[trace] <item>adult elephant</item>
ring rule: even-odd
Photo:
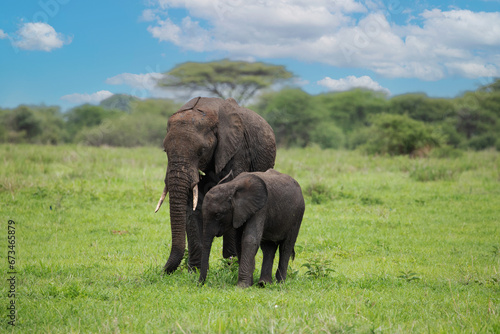
[[[275,137],[272,129],[264,119],[253,111],[239,106],[234,99],[205,98],[200,97],[190,100],[168,119],[167,132],[163,144],[168,160],[164,189],[155,211],[157,213],[168,192],[169,196],[172,242],[172,246],[169,258],[164,267],[164,272],[169,273],[175,271],[184,256],[185,246],[185,237],[187,233],[189,259],[187,264],[191,268],[200,268],[202,249],[200,241],[203,221],[201,209],[204,195],[223,178],[231,172],[234,177],[243,172],[264,171],[274,166],[276,151]],[[236,256],[235,231],[230,231],[223,236],[223,257]]]

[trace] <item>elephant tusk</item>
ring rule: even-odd
[[[167,188],[166,185],[161,196],[160,200],[158,202],[157,206],[155,210],[155,213],[159,210],[166,196],[167,192]]]
[[[205,176],[206,174],[201,170],[198,171],[200,176]]]
[[[198,185],[196,184],[193,189],[193,211],[195,211],[198,203]]]

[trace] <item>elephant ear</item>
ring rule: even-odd
[[[264,182],[259,176],[252,175],[239,174],[244,176],[242,181],[238,183],[235,189],[235,192],[232,198],[233,216],[233,228],[239,228],[247,221],[256,213],[263,208],[267,201],[268,195],[266,184]]]
[[[234,99],[228,99],[222,103],[218,113],[218,144],[215,153],[215,168],[216,174],[219,174],[240,148],[244,140],[244,128],[242,120],[239,114],[239,110],[240,108]]]

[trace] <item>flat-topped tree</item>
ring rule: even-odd
[[[178,65],[168,72],[165,73],[165,77],[158,81],[159,87],[168,87],[185,88],[195,91],[204,91],[211,95],[225,99],[232,97],[240,104],[245,104],[260,90],[267,88],[276,83],[292,78],[293,74],[286,70],[285,66],[268,64],[260,62],[233,61],[225,59],[223,60],[204,63],[188,62]]]

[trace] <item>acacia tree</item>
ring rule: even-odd
[[[225,59],[223,60],[204,63],[188,62],[178,65],[164,75],[165,76],[157,82],[160,87],[178,88],[188,89],[192,91],[202,91],[214,96],[225,99],[231,97],[243,104],[251,99],[258,91],[277,83],[291,78],[294,75],[283,66],[268,64],[261,62],[232,61]]]

